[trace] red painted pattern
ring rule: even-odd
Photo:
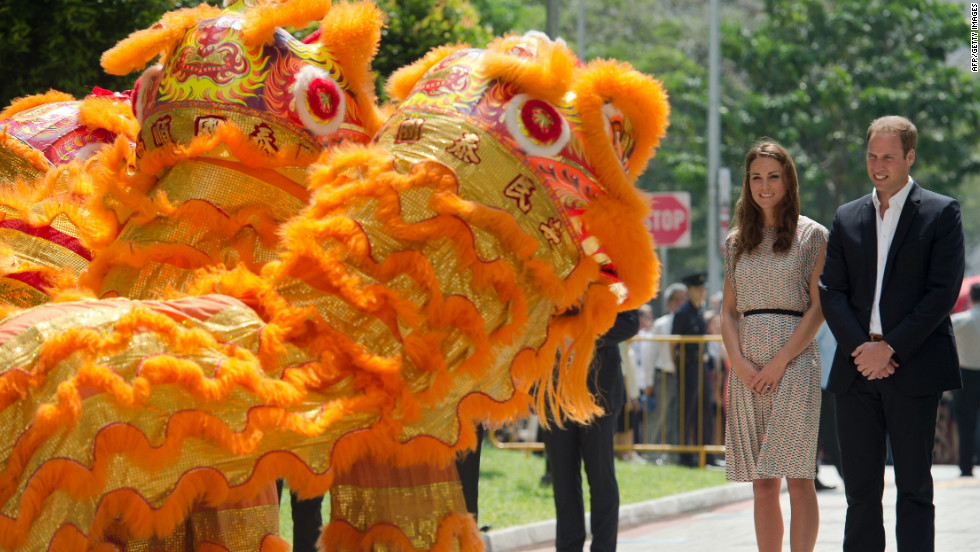
[[[13,219],[7,219],[0,222],[0,228],[8,228],[48,241],[71,251],[87,261],[92,261],[92,254],[81,243],[79,239],[64,233],[50,226],[45,226],[35,227],[21,220]]]

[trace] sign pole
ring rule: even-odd
[[[666,299],[663,295],[663,291],[670,283],[668,265],[668,248],[664,246],[658,246],[658,257],[660,264],[660,274],[659,291],[658,293],[661,307],[660,314],[665,314],[667,309],[666,303]]]
[[[724,257],[725,243],[730,227],[731,180],[731,171],[726,166],[719,169],[718,190],[718,195],[719,203],[718,207],[719,219],[719,231],[718,236],[719,241],[718,254]]]
[[[720,116],[719,111],[720,93],[719,73],[720,69],[719,4],[719,0],[709,0],[709,30],[708,127],[707,161],[708,177],[707,186],[708,208],[706,212],[708,225],[707,240],[707,271],[709,296],[720,290],[720,269],[718,236],[719,232],[718,209],[718,175],[720,164]]]
[[[546,34],[553,40],[557,40],[559,33],[559,4],[558,0],[547,0],[546,9]]]

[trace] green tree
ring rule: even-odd
[[[399,68],[415,61],[425,55],[432,47],[460,42],[468,43],[474,46],[484,46],[492,36],[490,31],[480,24],[480,15],[467,0],[378,0],[377,5],[386,15],[386,26],[382,31],[381,45],[373,66],[383,79]]]
[[[980,212],[980,173],[975,173],[964,178],[960,185],[958,192],[953,195],[960,202],[965,236],[966,260],[966,268],[965,272],[966,276],[980,274],[980,218],[975,215]]]
[[[723,119],[724,136],[739,138],[727,152],[731,163],[739,162],[747,143],[764,134],[779,140],[793,152],[801,180],[801,195],[807,214],[827,225],[838,205],[867,193],[870,187],[864,167],[865,130],[872,119],[889,114],[905,115],[917,125],[920,134],[913,174],[928,187],[955,196],[964,177],[980,169],[980,80],[945,62],[949,54],[965,45],[970,31],[959,5],[936,0],[769,0],[752,26],[728,21],[723,32],[723,56],[730,62],[725,101],[731,108]]]
[[[529,3],[522,0],[470,0],[469,2],[479,14],[481,25],[490,36],[501,36],[510,32],[524,32],[531,29],[544,30],[544,2]]]
[[[0,66],[4,74],[0,84],[0,106],[6,106],[13,98],[54,89],[83,97],[95,86],[113,90],[124,90],[131,87],[136,75],[117,77],[105,74],[98,63],[101,54],[134,31],[149,27],[167,10],[200,4],[202,0],[102,0],[95,2],[88,0],[7,0],[0,4],[0,20],[5,22],[0,37]],[[220,5],[220,0],[208,0],[212,5]]]

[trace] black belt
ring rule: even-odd
[[[873,342],[882,341],[883,341],[883,336],[880,334],[870,334],[869,336],[869,340]]]
[[[763,314],[777,314],[800,317],[804,316],[803,312],[789,310],[779,309],[753,309],[755,310],[750,310],[743,313],[743,316],[747,316]]]

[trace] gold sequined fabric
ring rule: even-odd
[[[402,538],[416,550],[433,550],[443,520],[455,513],[465,512],[465,505],[455,466],[451,464],[443,467],[428,465],[402,467],[365,460],[339,476],[331,489],[331,525],[326,538],[333,532],[343,534],[345,530],[366,533],[377,527],[392,526],[397,527]],[[380,545],[382,550],[402,550],[396,541]]]

